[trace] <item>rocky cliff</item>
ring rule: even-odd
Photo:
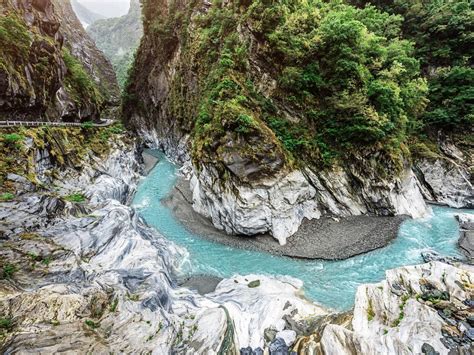
[[[1,13],[0,24],[1,59],[0,66],[0,117],[4,120],[19,120],[76,121],[97,119],[104,107],[110,104],[117,104],[118,89],[112,67],[102,54],[95,48],[72,11],[69,1],[28,1],[3,1],[0,8]]]
[[[118,105],[120,100],[120,92],[117,83],[115,72],[110,62],[101,50],[95,44],[91,38],[81,25],[69,1],[52,0],[57,15],[61,20],[60,32],[63,36],[68,47],[72,55],[79,60],[98,87],[100,94],[104,99],[106,104]]]
[[[426,200],[439,203],[456,208],[474,208],[474,147],[471,136],[469,132],[447,135],[440,131],[432,140],[437,143],[431,145],[430,150],[426,146],[417,153],[414,161],[415,171],[419,180],[422,192]]]
[[[143,32],[143,27],[141,15],[141,5],[139,0],[131,0],[129,12],[124,16],[117,18],[104,19],[94,22],[91,26],[87,27],[87,32],[95,42],[97,46],[107,57],[112,63],[117,74],[118,81],[121,87],[124,86],[128,76],[128,71],[132,64],[135,52],[139,45]]]
[[[325,212],[341,216],[364,214],[385,215],[406,214],[419,218],[427,211],[410,164],[410,156],[404,140],[406,118],[413,117],[423,104],[423,82],[416,74],[416,62],[400,41],[400,58],[380,56],[381,65],[394,73],[400,62],[405,62],[407,75],[405,79],[395,76],[387,77],[360,57],[345,58],[343,52],[331,52],[331,41],[349,42],[337,44],[360,52],[371,46],[358,48],[368,30],[382,47],[398,46],[398,34],[380,33],[382,29],[363,20],[365,15],[349,6],[333,7],[320,4],[307,7],[297,0],[282,4],[258,2],[154,1],[144,1],[144,37],[140,46],[124,104],[127,123],[149,141],[163,148],[175,159],[191,162],[195,209],[210,218],[217,227],[235,234],[271,233],[282,243],[294,232],[304,218],[316,218]],[[380,90],[395,89],[416,95],[410,102],[401,100],[397,109],[388,113]],[[362,31],[354,41],[336,36],[347,29],[333,30],[340,25],[337,16],[344,17]],[[342,75],[335,63],[367,69],[367,81],[349,69]],[[380,23],[389,23],[392,18],[378,13]],[[373,89],[375,96],[363,97]]]

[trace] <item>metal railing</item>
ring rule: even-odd
[[[63,122],[54,122],[32,121],[0,121],[0,128],[15,127],[23,126],[26,127],[39,127],[43,126],[56,127],[82,127],[87,126],[98,127],[102,127],[109,126],[115,123],[115,120],[107,119],[100,123],[87,122],[87,123]]]

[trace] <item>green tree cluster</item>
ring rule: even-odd
[[[271,10],[266,6],[258,16],[266,21],[265,25],[270,54],[281,62],[279,80],[284,95],[288,97],[289,103],[304,110],[310,124],[334,144],[341,146],[356,144],[372,144],[394,139],[399,143],[405,140],[410,121],[416,120],[426,105],[425,95],[427,88],[425,81],[419,77],[419,61],[414,57],[412,42],[400,39],[401,18],[384,13],[372,7],[360,9],[338,2],[294,1],[276,4],[277,10]],[[266,14],[269,10],[276,16],[272,22]]]
[[[401,15],[404,20],[402,24],[403,36],[415,42],[415,55],[421,60],[422,72],[429,82],[429,93],[428,98],[430,102],[423,117],[423,122],[427,128],[443,129],[447,131],[457,130],[462,131],[467,127],[471,127],[474,123],[474,72],[473,63],[474,41],[474,3],[470,0],[381,0],[359,1],[355,0],[356,5],[365,6],[370,3],[390,13]]]
[[[345,151],[369,147],[385,150],[398,159],[409,132],[425,109],[427,88],[426,81],[420,77],[420,64],[414,55],[414,45],[409,41],[401,39],[402,17],[383,12],[372,6],[360,9],[340,1],[299,0],[281,1],[261,0],[248,3],[241,1],[230,5],[216,0],[208,13],[200,18],[198,35],[192,36],[197,39],[195,57],[207,64],[206,78],[195,129],[199,150],[207,146],[214,150],[217,142],[231,131],[244,135],[266,136],[268,128],[272,130],[290,157],[297,160],[303,159],[326,165]],[[249,39],[238,35],[238,29],[248,25],[254,36],[261,40],[259,58],[272,58],[266,69],[275,75],[277,86],[272,95],[264,95],[258,90],[250,69],[251,54]],[[282,113],[282,107],[289,108],[301,118],[290,122]]]
[[[230,150],[258,162],[260,152],[266,157],[283,154],[288,163],[313,163],[324,167],[332,165],[335,160],[350,159],[356,154],[376,163],[382,160],[386,169],[401,168],[409,153],[406,145],[412,136],[420,134],[420,127],[432,126],[450,129],[472,123],[473,79],[471,56],[473,35],[472,4],[465,0],[327,0],[256,0],[212,1],[206,11],[195,11],[200,2],[191,2],[187,8],[181,1],[171,1],[167,9],[159,9],[149,0],[144,2],[145,32],[151,35],[154,47],[162,62],[166,63],[175,55],[178,42],[181,59],[169,89],[170,115],[194,136],[194,156],[200,159],[225,160]],[[187,86],[193,76],[194,92]]]
[[[65,81],[69,94],[71,94],[74,99],[78,101],[84,98],[89,98],[98,105],[102,104],[104,100],[96,84],[91,77],[85,70],[83,66],[71,53],[67,47],[63,47],[62,52],[62,58],[66,66],[67,70]]]

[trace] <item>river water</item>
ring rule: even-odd
[[[434,251],[446,256],[460,256],[457,246],[460,231],[453,214],[461,212],[474,214],[474,210],[458,210],[435,206],[431,217],[420,220],[407,220],[401,227],[398,238],[385,248],[342,261],[301,260],[275,256],[263,252],[247,251],[226,246],[206,240],[188,231],[173,215],[171,211],[160,202],[172,189],[176,181],[178,167],[163,158],[140,184],[133,203],[147,223],[156,229],[168,239],[187,249],[190,258],[183,265],[181,272],[185,275],[213,275],[223,277],[230,277],[235,274],[289,275],[304,281],[305,295],[315,302],[338,311],[348,310],[353,306],[356,289],[359,284],[377,282],[383,279],[386,270],[406,265],[422,263],[421,252]]]

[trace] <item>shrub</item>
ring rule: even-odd
[[[10,201],[14,199],[15,197],[15,195],[11,193],[7,193],[9,192],[0,194],[0,201]]]
[[[91,320],[87,320],[85,321],[85,325],[87,325],[90,329],[94,330],[100,327],[100,324]]]
[[[430,107],[423,117],[423,121],[428,125],[435,126],[448,129],[470,127],[474,124],[474,69],[469,67],[455,67],[451,69],[443,70],[431,81],[429,91]]]
[[[17,270],[17,268],[12,264],[8,263],[4,265],[2,271],[2,275],[3,279],[10,279],[14,276],[13,275]]]
[[[85,70],[83,66],[70,52],[65,46],[62,51],[62,57],[67,69],[65,81],[68,91],[76,101],[87,99],[91,100],[97,104],[101,104],[104,100],[96,84],[90,76]]]
[[[90,129],[94,127],[94,123],[90,121],[86,121],[81,124],[81,128],[84,129]]]
[[[4,53],[13,56],[27,57],[31,40],[27,27],[21,19],[15,15],[11,14],[3,14],[0,18],[0,47]]]
[[[10,133],[12,134],[3,134],[2,137],[4,141],[8,144],[14,144],[22,141],[26,138],[23,135],[15,133]]]
[[[0,329],[7,330],[5,331],[10,331],[13,327],[13,322],[11,318],[2,318],[4,317],[0,318]]]
[[[64,197],[65,200],[70,202],[77,203],[81,203],[86,201],[86,197],[81,193],[75,193]]]
[[[238,115],[236,122],[237,122],[238,126],[236,130],[237,132],[242,133],[247,133],[253,128],[257,125],[256,124],[254,120],[250,115],[246,114],[242,114]]]

